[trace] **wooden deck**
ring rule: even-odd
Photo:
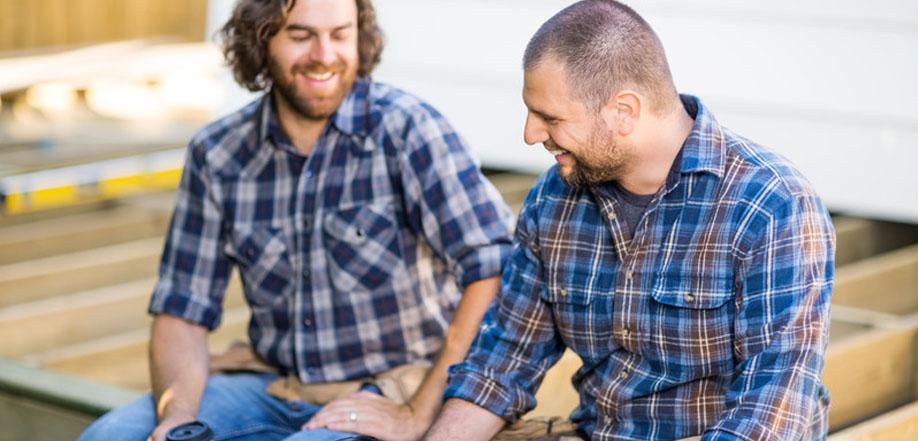
[[[146,311],[171,207],[171,195],[165,193],[139,198],[96,202],[44,212],[0,218],[0,338],[4,342],[0,347],[0,440],[41,438],[48,439],[73,438],[95,415],[148,389],[147,352],[149,318]],[[824,376],[833,396],[830,420],[834,440],[914,439],[918,418],[918,227],[836,216],[835,221],[838,234],[838,270],[832,308],[832,326]],[[540,405],[531,415],[566,415],[578,400],[568,379],[581,362],[569,352],[548,375],[537,396]],[[236,277],[230,287],[222,326],[211,337],[211,350],[219,350],[235,339],[245,339],[248,315]],[[489,176],[515,210],[520,206],[535,177],[503,172]],[[112,393],[99,403],[93,384]],[[23,378],[42,379],[35,385]],[[46,425],[37,424],[41,420],[54,422]],[[60,397],[61,390],[72,393]]]

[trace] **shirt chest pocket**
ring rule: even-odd
[[[612,294],[596,291],[598,278],[579,268],[560,268],[546,274],[554,274],[547,282],[541,293],[542,300],[550,305],[555,325],[566,345],[585,359],[604,354],[611,348],[613,330],[612,321]]]
[[[235,231],[234,236],[234,242],[227,252],[238,262],[242,279],[245,286],[245,294],[250,303],[254,305],[264,305],[273,303],[284,297],[294,284],[293,273],[282,231],[266,228]]]
[[[326,213],[323,217],[323,234],[330,280],[338,292],[372,291],[385,286],[391,286],[391,278],[403,267],[401,245],[392,207],[389,203],[373,202],[375,203],[334,210]]]
[[[668,366],[668,371],[681,381],[729,373],[733,368],[733,326],[735,315],[733,274],[696,274],[683,271],[663,271],[658,277],[651,294],[648,305],[648,328],[644,342],[644,348],[647,356]]]

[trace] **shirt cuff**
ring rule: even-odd
[[[500,277],[504,266],[509,259],[511,248],[509,243],[505,244],[501,243],[479,248],[474,252],[463,258],[460,265],[461,269],[461,274],[459,278],[460,283],[463,288],[474,282],[493,277]]]
[[[457,398],[474,404],[500,417],[511,424],[519,419],[519,415],[513,411],[512,393],[499,383],[476,372],[471,371],[461,365],[457,365],[450,368],[450,380],[444,393],[444,400],[451,398]]]
[[[211,332],[219,326],[222,316],[222,309],[209,302],[205,304],[195,299],[193,295],[170,290],[158,286],[154,290],[147,312],[152,315],[163,314],[168,314],[205,327]]]

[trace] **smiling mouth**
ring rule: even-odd
[[[318,72],[304,72],[303,75],[307,78],[314,81],[326,81],[330,79],[335,75],[332,71]]]

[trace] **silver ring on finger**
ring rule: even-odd
[[[348,421],[352,423],[356,423],[358,419],[358,415],[357,412],[352,410],[351,412],[350,410],[348,417]]]

